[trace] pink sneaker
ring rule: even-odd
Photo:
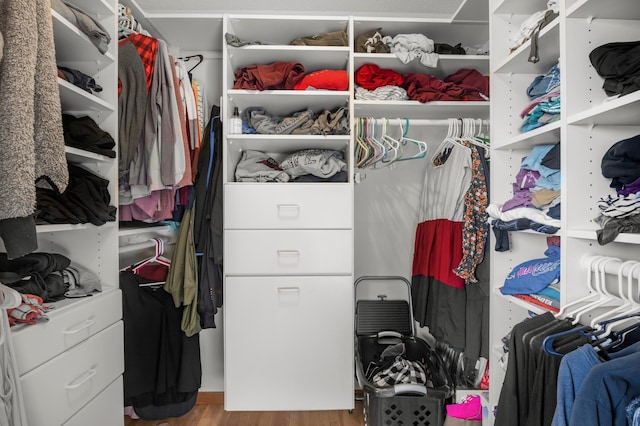
[[[450,404],[446,406],[447,414],[448,416],[460,419],[469,420],[482,420],[482,409],[480,396],[476,395],[467,395],[461,403],[457,404]]]

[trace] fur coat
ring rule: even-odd
[[[4,41],[3,55],[0,64],[0,235],[7,247],[7,220],[18,219],[21,226],[27,225],[25,232],[35,232],[35,223],[33,219],[36,203],[36,182],[40,181],[53,186],[63,192],[69,182],[65,153],[51,11],[50,0],[0,0],[0,28]],[[11,232],[16,231],[9,225]]]

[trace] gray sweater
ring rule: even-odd
[[[0,0],[0,30],[4,39],[3,55],[0,68],[0,221],[18,218],[26,232],[35,234],[35,224],[23,219],[33,215],[36,203],[35,183],[40,180],[39,186],[53,185],[60,191],[64,191],[68,182],[61,113],[50,2],[46,0]],[[37,247],[21,247],[27,253]],[[4,238],[5,245],[13,243]]]

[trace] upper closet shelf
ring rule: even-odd
[[[456,117],[489,119],[489,112],[490,102],[474,101],[437,101],[426,103],[421,103],[417,101],[389,101],[367,100],[355,100],[354,107],[355,116],[360,117],[410,118],[441,119]]]
[[[546,9],[546,1],[517,0],[498,0],[496,5],[491,13],[496,14],[515,14],[530,15],[537,11]]]
[[[238,48],[232,47],[228,47],[228,51],[229,61],[234,70],[247,66],[255,64],[269,64],[276,61],[293,62],[299,62],[304,66],[307,73],[313,71],[325,69],[339,69],[343,70],[347,69],[350,51],[348,47],[303,46],[276,46],[252,45]]]
[[[504,143],[500,141],[492,141],[493,148],[502,150],[509,149],[521,149],[530,148],[536,145],[551,143],[554,143],[560,140],[560,132],[561,122],[557,121],[543,126],[528,132],[521,133],[511,138]]]
[[[65,113],[77,111],[107,111],[111,112],[116,110],[116,107],[92,94],[87,92],[80,88],[60,78],[58,78],[62,110]]]
[[[550,69],[552,65],[558,62],[560,52],[559,37],[560,33],[559,28],[559,19],[557,18],[540,31],[538,39],[538,54],[540,61],[536,63],[532,63],[528,61],[531,45],[530,41],[525,42],[503,60],[499,62],[494,66],[494,73],[511,73],[534,74],[544,74]]]
[[[606,101],[587,110],[570,116],[568,120],[568,124],[612,125],[640,125],[639,116],[640,118],[640,90],[627,95]]]
[[[412,73],[427,74],[442,78],[452,74],[461,69],[466,68],[470,68],[475,69],[485,76],[489,74],[489,55],[439,55],[437,67],[433,68],[428,67],[415,60],[406,64],[402,63],[395,54],[391,53],[387,54],[375,53],[354,53],[354,68],[356,70],[366,63],[375,63],[380,67],[386,69],[392,69],[401,73]]]
[[[177,13],[156,13],[144,15],[137,12],[138,8],[133,6],[133,14],[145,30],[149,31],[154,35],[168,42],[173,46],[178,46],[182,52],[222,52],[222,37],[223,29],[222,14],[204,13],[195,14]]]
[[[567,7],[566,14],[568,18],[583,18],[606,19],[615,19],[636,20],[640,19],[640,9],[637,0],[609,0],[605,1],[599,0],[578,0],[572,5]]]
[[[236,106],[242,111],[249,107],[258,106],[264,108],[265,111],[273,115],[287,115],[305,109],[309,108],[316,112],[320,112],[325,109],[332,110],[339,107],[347,107],[349,101],[350,93],[346,91],[312,90],[267,90],[263,91],[253,90],[228,90],[228,97],[231,105]]]
[[[109,52],[102,54],[83,32],[52,9],[53,25],[55,35],[56,51],[56,59],[58,63],[91,62],[95,62],[99,64],[103,64],[114,63],[114,56]]]
[[[578,230],[575,229],[571,230],[567,230],[567,236],[569,237],[597,241],[597,235],[595,230]],[[640,234],[626,233],[620,233],[613,242],[620,243],[634,244],[636,245],[640,244]]]
[[[88,1],[84,0],[66,0],[69,4],[73,4],[79,8],[88,15],[99,19],[105,16],[111,16],[117,12],[114,9],[112,4],[107,0]]]

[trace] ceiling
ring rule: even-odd
[[[172,45],[181,46],[186,51],[221,51],[222,19],[223,14],[244,14],[345,16],[387,19],[411,20],[434,19],[445,21],[465,21],[488,22],[488,0],[396,0],[358,0],[354,1],[336,0],[311,1],[305,0],[244,0],[240,1],[218,0],[119,0],[123,4],[131,8],[134,16],[152,35],[162,38]]]

